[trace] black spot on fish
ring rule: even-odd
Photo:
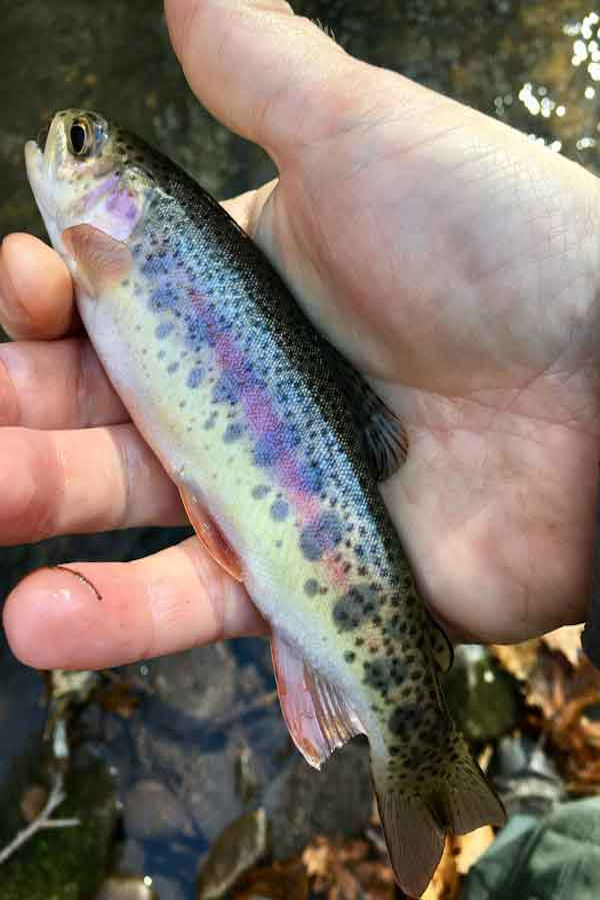
[[[204,371],[200,366],[196,366],[191,369],[188,375],[186,382],[186,386],[191,389],[196,389],[204,378]]]
[[[224,435],[224,439],[225,443],[232,443],[238,440],[242,436],[244,429],[242,423],[232,423],[227,426]]]
[[[352,651],[346,651],[344,654],[344,659],[347,663],[351,664],[355,661],[356,657],[356,654]]]
[[[165,321],[160,323],[155,330],[155,337],[159,340],[163,339],[173,330],[174,326],[173,322],[169,321]]]
[[[375,608],[375,602],[371,591],[365,586],[351,587],[348,593],[338,600],[333,608],[333,619],[340,631],[352,630],[363,624],[371,615]]]
[[[309,596],[315,596],[319,589],[319,585],[317,579],[311,578],[306,581],[304,585],[304,592]]]
[[[234,405],[239,401],[241,394],[240,386],[235,378],[229,372],[223,372],[220,376],[213,389],[212,399],[214,403],[227,403]]]
[[[406,675],[406,668],[400,660],[396,659],[389,659],[384,657],[380,657],[364,663],[364,676],[363,683],[378,690],[385,690],[390,687],[397,687],[402,683]]]
[[[425,725],[426,729],[428,730],[435,726],[438,718],[433,707],[430,704],[409,703],[395,707],[388,721],[388,727],[391,732],[398,735],[407,732],[411,733]]]
[[[338,545],[342,539],[343,531],[342,523],[338,515],[332,511],[326,511],[317,520],[305,526],[300,536],[300,549],[307,560],[314,561],[321,559],[324,554]]]
[[[274,521],[284,521],[287,517],[289,513],[289,506],[283,499],[276,499],[272,504],[270,508],[270,514]]]
[[[174,361],[176,362],[171,362],[167,368],[167,372],[170,374],[174,374],[179,368],[179,362]]]
[[[261,499],[265,497],[271,490],[270,486],[266,485],[257,485],[252,490],[252,497],[255,499]]]

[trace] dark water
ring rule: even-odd
[[[122,801],[123,870],[155,875],[162,899],[191,897],[197,859],[223,825],[244,807],[234,784],[242,756],[250,759],[260,796],[271,804],[272,815],[295,820],[281,831],[292,836],[280,853],[293,852],[304,830],[361,827],[369,801],[360,788],[332,791],[329,805],[317,802],[327,783],[348,785],[347,769],[305,783],[303,772],[289,774],[289,748],[275,705],[246,714],[254,699],[269,693],[272,683],[264,643],[248,641],[129,669],[151,688],[129,718],[92,703],[77,724],[78,753],[99,756],[114,767]],[[137,0],[98,3],[91,0],[1,0],[0,7],[0,237],[14,229],[44,234],[25,179],[21,148],[57,107],[76,106],[97,108],[163,148],[217,196],[227,196],[257,185],[272,175],[273,169],[263,152],[230,134],[202,109],[189,90],[169,46],[160,3]],[[386,66],[497,117],[597,172],[600,118],[600,10],[577,0],[486,0],[364,0],[296,1],[295,8],[329,26],[347,50],[375,64]],[[156,530],[81,538],[63,538],[34,546],[0,550],[0,596],[36,565],[70,559],[126,559],[150,553],[180,537],[180,533]],[[17,761],[36,751],[45,715],[39,676],[18,664],[0,639],[0,786]],[[299,795],[307,808],[297,812]]]

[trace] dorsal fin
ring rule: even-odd
[[[366,733],[357,715],[340,691],[305,661],[291,644],[275,631],[271,638],[272,657],[282,712],[292,739],[309,764],[318,769],[334,750],[341,746],[357,734]]]
[[[408,448],[408,437],[403,425],[396,416],[373,391],[366,401],[363,410],[365,414],[365,425],[363,431],[363,441],[365,453],[371,469],[376,480],[381,482],[392,476],[406,459]]]
[[[370,386],[361,374],[346,360],[338,354],[337,361],[338,382],[349,412],[362,436],[364,454],[371,472],[376,480],[381,482],[393,475],[405,460],[408,452],[408,436],[402,423]]]

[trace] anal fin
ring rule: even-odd
[[[305,661],[288,641],[276,632],[271,637],[272,656],[282,712],[292,739],[309,764],[318,769],[334,750],[341,746],[357,734],[365,732],[357,715],[338,688],[332,684]]]
[[[234,578],[238,581],[243,581],[242,565],[237,555],[232,549],[198,498],[187,489],[180,486],[179,490],[184,507],[197,536],[217,563]]]

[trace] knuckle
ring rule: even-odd
[[[9,356],[10,350],[9,345],[0,345],[0,425],[7,426],[14,426],[19,424],[20,420],[20,411],[18,395],[12,378],[10,372]]]

